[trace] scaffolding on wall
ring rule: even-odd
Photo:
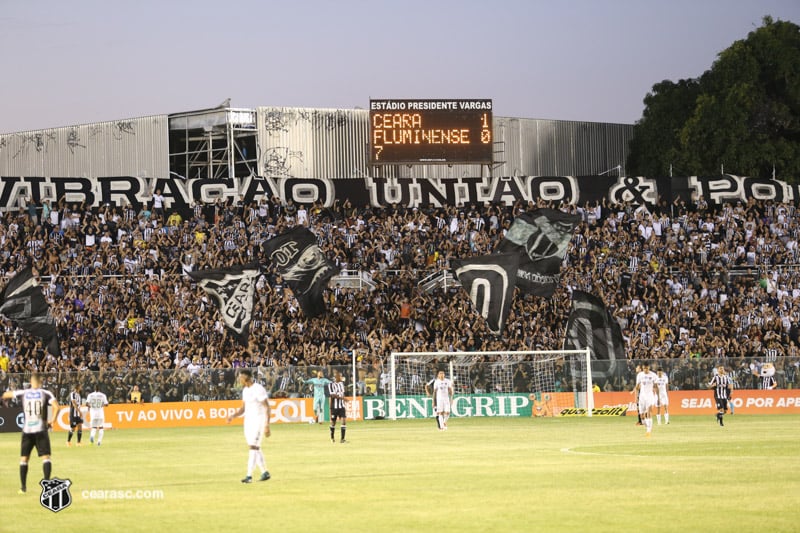
[[[255,110],[221,107],[212,109],[169,115],[169,166],[171,176],[183,179],[221,179],[257,175],[258,148]]]

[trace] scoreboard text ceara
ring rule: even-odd
[[[370,100],[370,165],[390,164],[491,164],[493,159],[492,100],[488,99],[458,100]]]

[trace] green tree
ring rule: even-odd
[[[672,166],[678,174],[717,175],[723,167],[726,173],[760,177],[776,176],[790,182],[800,181],[800,27],[793,23],[764,17],[762,26],[751,32],[746,39],[738,41],[722,52],[709,70],[698,79],[681,81],[676,84],[667,81],[656,84],[646,97],[643,117],[636,125],[627,166],[631,174],[664,175]]]
[[[690,117],[700,91],[699,80],[689,79],[676,82],[665,80],[653,86],[652,90],[644,99],[645,107],[643,118],[635,125],[635,134],[631,142],[628,159],[626,166],[629,174],[649,176],[663,176],[669,173],[673,164],[677,165],[682,150],[680,144],[680,132],[686,122]]]

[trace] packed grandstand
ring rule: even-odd
[[[752,200],[709,207],[702,199],[688,206],[679,201],[648,208],[627,204],[552,205],[545,202],[413,208],[355,208],[349,205],[295,205],[275,197],[246,205],[232,201],[195,206],[188,217],[148,206],[140,211],[108,206],[91,209],[76,204],[36,205],[4,213],[0,225],[0,272],[6,281],[27,264],[33,264],[59,329],[61,357],[48,353],[40,341],[5,321],[0,336],[0,386],[14,386],[30,371],[48,372],[59,396],[65,395],[76,378],[91,388],[99,379],[112,401],[126,401],[133,384],[141,388],[145,402],[232,398],[235,368],[256,367],[260,378],[276,397],[309,394],[303,380],[315,368],[357,362],[359,393],[386,394],[388,356],[392,351],[553,350],[562,348],[572,289],[598,294],[621,326],[629,360],[658,360],[669,372],[674,389],[703,389],[713,366],[724,359],[742,388],[758,388],[757,365],[775,362],[779,387],[798,387],[800,295],[797,240],[800,229],[799,213],[792,204]],[[538,207],[556,208],[581,216],[561,269],[561,281],[552,299],[520,294],[515,300],[502,335],[491,334],[458,284],[429,286],[419,283],[433,273],[448,270],[450,261],[494,252],[517,215]],[[214,305],[186,272],[258,261],[263,242],[297,225],[306,226],[317,238],[321,250],[345,273],[370,283],[354,285],[335,277],[325,291],[326,314],[307,319],[285,282],[266,262],[259,280],[247,347],[232,340]],[[597,383],[606,391],[631,389],[633,368]],[[566,372],[555,380],[562,391],[573,389]],[[521,393],[529,387],[524,378],[513,381]],[[492,383],[479,383],[475,388],[492,389]]]

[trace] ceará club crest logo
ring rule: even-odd
[[[44,479],[40,481],[42,492],[40,498],[40,502],[42,506],[56,513],[70,506],[72,499],[69,489],[72,483],[69,479],[51,478],[53,479]]]

